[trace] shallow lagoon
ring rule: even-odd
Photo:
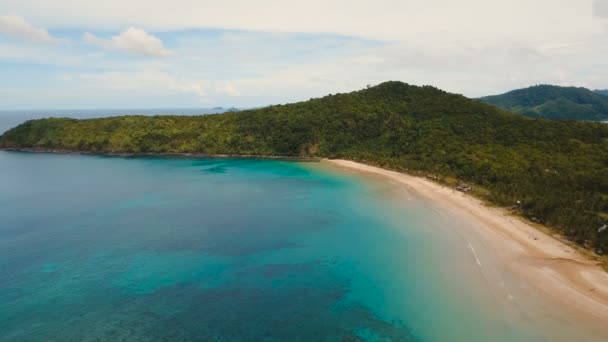
[[[553,322],[539,322],[496,299],[497,293],[487,286],[457,228],[466,224],[413,195],[394,191],[390,183],[317,164],[263,160],[132,158],[0,152],[0,340],[171,340],[276,341],[351,340],[382,341],[437,340],[488,341],[536,340],[554,336],[569,337]]]

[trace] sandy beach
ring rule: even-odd
[[[489,263],[469,244],[473,261],[481,267],[493,268],[492,262],[499,262],[501,267],[531,286],[555,307],[591,325],[602,332],[606,332],[608,320],[608,274],[598,264],[572,247],[534,227],[522,218],[514,216],[506,210],[485,205],[482,201],[451,188],[445,187],[426,179],[345,160],[325,160],[321,162],[351,170],[381,176],[402,187],[409,192],[429,200],[454,214],[476,223],[471,226],[486,251],[490,251],[495,258]]]

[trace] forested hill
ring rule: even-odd
[[[538,85],[527,88],[515,90],[501,95],[483,97],[480,100],[486,103],[494,105],[504,109],[522,114],[530,117],[563,120],[575,120],[598,121],[608,120],[608,96],[599,92],[595,92],[585,88],[568,87],[564,87],[549,85]]]
[[[601,229],[608,221],[608,125],[596,123],[568,122],[530,119],[459,95],[450,94],[433,87],[417,87],[398,82],[387,82],[371,88],[346,94],[337,94],[298,103],[206,116],[130,116],[83,120],[56,118],[29,121],[5,133],[0,139],[0,148],[39,148],[103,152],[194,153],[345,158],[432,177],[451,184],[461,181],[473,184],[476,194],[498,205],[510,207],[520,203],[515,209],[529,218],[552,226],[570,238],[604,253],[608,252],[608,230]]]
[[[597,89],[599,90],[595,90],[594,92],[601,95],[608,96],[608,89],[601,90]]]

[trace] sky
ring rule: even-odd
[[[430,85],[471,97],[496,94],[536,84],[569,85],[605,89],[608,85],[608,0],[311,0],[305,1],[265,0],[0,0],[0,109],[146,108],[249,107],[298,101],[333,93],[352,91],[392,79],[418,85]]]

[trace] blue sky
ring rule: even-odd
[[[235,106],[244,107],[304,100],[330,93],[351,91],[387,80],[400,80],[414,84],[431,84],[450,91],[472,96],[491,94],[539,83],[586,86],[592,88],[608,88],[608,0],[540,0],[533,2],[521,0],[463,0],[457,4],[447,0],[310,1],[306,3],[268,0],[253,1],[135,0],[131,1],[3,0],[0,4],[0,105],[3,109],[189,107]]]
[[[392,44],[391,42],[330,34],[300,33],[279,33],[225,29],[192,29],[164,32],[144,32],[148,36],[157,38],[162,44],[158,53],[153,49],[140,52],[103,45],[122,34],[102,31],[66,30],[46,30],[60,42],[49,44],[29,41],[6,35],[0,37],[0,47],[5,47],[0,64],[0,96],[5,108],[52,108],[149,107],[214,106],[251,106],[297,100],[335,90],[334,81],[312,73],[300,72],[321,65],[338,63],[370,50]],[[85,42],[85,32],[103,42],[97,44]],[[292,78],[298,85],[292,89],[286,89],[289,81],[284,78]],[[267,91],[252,91],[259,87],[266,87]],[[16,94],[33,97],[27,100]],[[241,91],[237,84],[248,91]],[[351,84],[356,88],[362,84]]]

